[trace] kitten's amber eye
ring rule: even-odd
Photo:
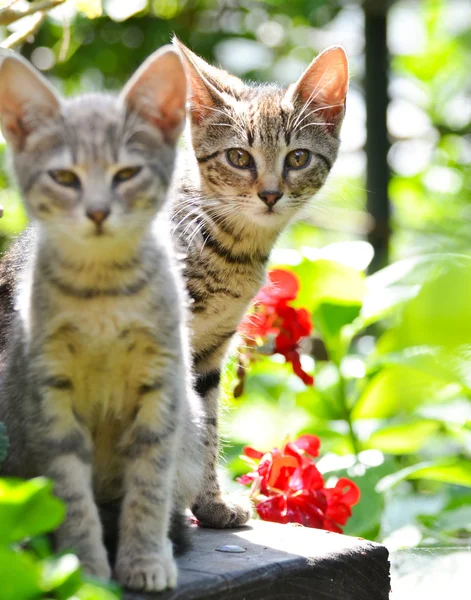
[[[80,188],[80,180],[76,174],[73,171],[62,169],[48,171],[49,176],[57,183],[65,187]]]
[[[135,166],[133,167],[127,167],[120,170],[114,175],[113,179],[113,183],[119,183],[127,181],[131,179],[137,175],[143,168],[139,166]]]
[[[305,167],[309,164],[311,157],[311,153],[307,150],[299,149],[290,152],[286,157],[285,164],[288,168],[293,169],[301,169]]]
[[[253,159],[249,152],[243,149],[239,148],[229,149],[226,153],[227,159],[230,164],[236,168],[245,169],[249,168],[253,166]]]

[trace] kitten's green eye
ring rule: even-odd
[[[245,169],[249,168],[253,166],[253,159],[249,152],[243,149],[239,148],[235,148],[227,150],[226,154],[228,162],[233,166],[240,169]]]
[[[76,174],[73,171],[62,169],[48,171],[49,176],[57,183],[62,186],[76,188],[80,188],[80,180]]]
[[[307,166],[311,159],[311,153],[307,150],[299,149],[290,152],[286,157],[285,162],[286,167],[290,169],[301,169]]]
[[[131,179],[137,175],[143,168],[139,166],[133,167],[127,167],[120,170],[114,175],[113,179],[113,183],[117,184],[123,182],[127,181]]]

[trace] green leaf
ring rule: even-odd
[[[39,579],[39,568],[37,564],[31,556],[25,552],[18,553],[12,550],[0,547],[0,574],[1,590],[0,595],[3,600],[32,600],[38,598],[42,591]]]
[[[460,530],[471,533],[471,505],[464,505],[455,509],[446,511],[439,515],[437,522],[437,528],[441,531],[448,531],[448,532]]]
[[[345,410],[339,401],[340,390],[339,385],[339,374],[335,366],[329,363],[320,363],[316,371],[316,379],[314,388],[309,386],[296,395],[296,404],[305,408],[315,417],[319,419],[334,420],[345,418]]]
[[[421,371],[401,365],[392,365],[384,368],[369,381],[364,388],[352,411],[353,419],[372,418],[382,419],[404,414],[410,414],[419,406],[424,403],[436,403],[448,400],[455,397],[461,390],[459,385],[450,383],[440,378],[434,377]]]
[[[429,256],[420,263],[422,280],[415,296],[406,303],[396,319],[396,323],[380,340],[379,347],[383,352],[394,351],[407,347],[424,346],[442,346],[449,349],[468,344],[471,337],[471,257],[447,254]],[[415,273],[416,280],[419,273]]]
[[[76,6],[78,11],[84,14],[87,18],[92,19],[97,18],[101,16],[103,11],[102,6],[102,0],[76,0]]]
[[[382,347],[379,348],[379,353],[368,363],[368,371],[374,370],[381,366],[390,365],[401,365],[418,370],[432,377],[451,383],[460,384],[471,393],[471,347],[467,345],[456,347],[450,349],[445,347],[424,345],[423,346],[411,347],[388,353],[381,353]]]
[[[347,305],[322,302],[314,313],[313,318],[315,326],[322,334],[326,340],[338,337],[342,328],[351,323],[357,318],[360,313],[361,308],[361,304],[357,304]]]
[[[398,309],[411,299],[417,296],[421,289],[423,281],[429,277],[435,266],[430,264],[430,260],[419,257],[414,257],[397,262],[366,278],[366,292],[361,312],[361,322],[362,327],[382,319]]]
[[[330,260],[321,259],[312,261],[305,260],[291,269],[297,274],[301,281],[301,289],[293,305],[309,309],[312,313],[315,327],[320,333],[328,349],[329,355],[338,363],[346,351],[346,344],[342,344],[341,335],[342,329],[354,321],[359,315],[366,290],[364,274],[353,268]]]
[[[347,477],[356,483],[360,489],[361,495],[359,503],[352,508],[352,516],[348,521],[344,531],[346,535],[363,536],[374,530],[377,531],[379,528],[384,508],[384,496],[376,490],[377,483],[387,475],[395,471],[397,467],[395,460],[387,460],[380,465],[367,468],[362,476],[358,476],[352,475],[348,469],[334,472],[336,476],[343,476]]]
[[[74,595],[81,600],[118,600],[123,596],[118,585],[112,582],[105,584],[99,583],[87,578],[87,580]]]
[[[59,525],[65,516],[65,504],[52,495],[53,483],[45,478],[38,478],[27,481],[6,478],[0,480],[0,544],[7,544],[51,531]]]
[[[44,591],[51,592],[60,600],[65,600],[72,596],[80,587],[82,583],[82,577],[79,559],[74,554],[67,554],[57,558],[44,560],[42,564],[41,582]]]
[[[366,290],[365,277],[361,272],[336,262],[322,259],[314,261],[303,260],[300,264],[292,268],[302,282],[300,292],[296,301],[296,306],[305,307],[313,312],[322,304],[350,306],[361,306]]]
[[[433,434],[440,430],[442,424],[438,421],[429,419],[420,419],[398,424],[391,425],[381,428],[371,435],[368,441],[368,446],[386,453],[395,454],[410,454],[418,451],[428,442],[432,439]]]
[[[382,479],[378,484],[377,489],[382,492],[393,487],[402,481],[409,479],[423,479],[464,486],[471,487],[471,462],[463,459],[447,459],[442,461],[425,462],[403,469]]]

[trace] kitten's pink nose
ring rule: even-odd
[[[86,216],[91,220],[98,225],[102,224],[110,214],[110,210],[107,208],[100,209],[88,209],[86,212]]]
[[[258,193],[259,198],[270,208],[274,206],[279,199],[283,196],[283,193],[277,190],[264,190]]]

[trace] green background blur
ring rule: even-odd
[[[301,432],[317,433],[322,441],[320,467],[327,478],[346,474],[356,480],[363,495],[345,531],[349,533],[386,542],[390,548],[424,545],[456,546],[470,544],[471,528],[471,66],[471,6],[467,0],[407,0],[390,3],[388,11],[375,7],[387,22],[387,42],[390,58],[387,107],[390,222],[389,266],[371,275],[365,275],[374,251],[370,245],[375,199],[367,201],[365,99],[365,13],[361,4],[344,0],[188,0],[112,0],[101,2],[69,0],[51,12],[39,29],[18,48],[66,95],[84,91],[119,88],[150,52],[169,41],[173,33],[199,54],[239,76],[257,81],[293,82],[317,53],[330,44],[343,44],[350,58],[351,80],[340,155],[327,184],[304,217],[285,234],[273,256],[273,265],[284,265],[298,273],[302,289],[296,305],[311,309],[315,328],[314,339],[306,345],[303,366],[316,375],[316,387],[307,389],[278,357],[261,357],[248,375],[243,396],[233,399],[234,367],[230,365],[225,379],[226,398],[223,418],[229,483],[246,468],[238,457],[245,443],[266,451]],[[0,222],[0,243],[3,248],[26,224],[16,190],[5,168],[0,175],[0,202],[6,211]],[[5,39],[13,30],[2,27],[0,33]],[[24,20],[13,25],[19,30],[26,27]],[[3,164],[6,146],[0,145]]]

